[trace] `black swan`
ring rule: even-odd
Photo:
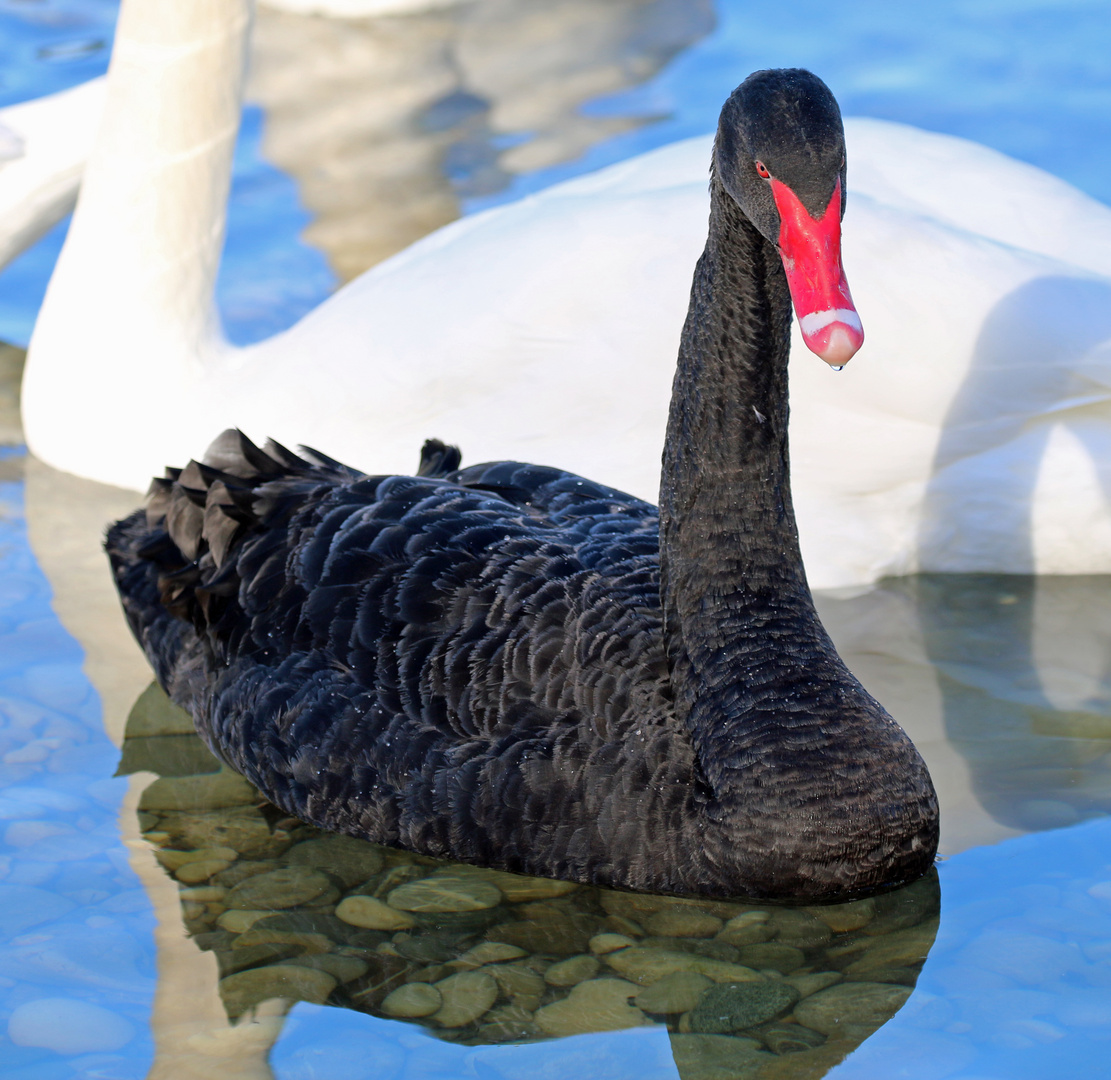
[[[808,902],[838,901],[907,883],[934,861],[938,829],[937,801],[925,764],[904,732],[847,670],[817,618],[801,562],[789,489],[787,446],[787,367],[792,297],[810,348],[839,367],[863,340],[839,260],[845,165],[840,111],[829,89],[808,71],[754,73],[725,102],[715,143],[709,240],[697,266],[675,379],[662,475],[660,508],[558,469],[505,461],[461,469],[458,450],[430,440],[416,476],[364,476],[313,450],[299,456],[272,442],[262,451],[234,430],[220,436],[203,459],[154,482],[147,507],[112,527],[106,544],[127,616],[164,689],[191,713],[208,745],[283,810],[325,828],[420,852],[511,871],[663,893]]]

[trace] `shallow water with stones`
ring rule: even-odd
[[[654,1024],[666,1026],[681,1076],[756,1073],[760,1066],[788,1053],[799,1070],[833,1064],[890,1018],[907,1000],[937,931],[940,894],[936,873],[902,890],[869,900],[805,909],[667,897],[616,891],[450,863],[327,833],[280,814],[240,778],[223,770],[191,730],[191,720],[153,686],[139,699],[129,719],[120,770],[150,770],[161,775],[138,799],[139,823],[161,866],[178,882],[185,926],[195,945],[217,957],[219,993],[229,1017],[237,1018],[272,997],[328,1004],[383,1017],[409,1020],[442,1039],[466,1045],[517,1043]]]

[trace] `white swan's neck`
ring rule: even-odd
[[[125,413],[138,430],[173,449],[172,419],[151,415],[152,390],[180,396],[199,378],[207,362],[226,350],[214,306],[213,291],[220,258],[253,0],[123,0],[108,80],[107,102],[68,237],[53,276],[32,339],[23,397],[24,423],[30,448],[49,461],[53,457],[51,441],[65,431],[58,414],[101,409],[106,420],[119,414],[132,386],[140,408]],[[112,369],[87,364],[84,357],[106,347]]]

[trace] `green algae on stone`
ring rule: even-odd
[[[633,938],[621,933],[609,932],[597,934],[589,940],[589,948],[591,953],[599,956],[637,944]]]
[[[483,1043],[519,1042],[532,1039],[543,1034],[535,1023],[532,1011],[515,1004],[494,1007],[482,1019],[482,1023],[478,1030],[478,1039]]]
[[[382,1011],[389,1016],[399,1018],[419,1018],[429,1016],[437,1012],[444,1002],[438,989],[434,986],[420,982],[412,982],[399,987],[386,996],[381,1005]]]
[[[185,863],[174,873],[177,880],[186,886],[197,885],[208,880],[231,865],[230,861],[218,859],[208,859]]]
[[[800,1002],[794,1012],[798,1022],[827,1036],[857,1039],[865,1037],[891,1018],[905,1003],[911,992],[908,987],[883,983],[845,982],[817,993]]]
[[[727,921],[722,929],[716,936],[716,940],[739,947],[769,940],[773,934],[773,928],[768,924],[769,912],[760,910],[747,911]]]
[[[357,957],[331,953],[326,954],[304,955],[298,958],[298,965],[314,968],[324,971],[335,978],[341,984],[350,982],[365,975],[369,969],[367,962]]]
[[[771,911],[768,921],[768,926],[773,932],[775,941],[803,949],[825,946],[831,941],[832,931],[826,923],[804,910],[781,908]]]
[[[592,927],[585,924],[581,918],[558,912],[546,913],[541,917],[528,918],[512,922],[503,922],[491,928],[486,935],[489,940],[499,941],[515,945],[530,953],[554,956],[572,956],[587,952]]]
[[[739,961],[744,965],[759,970],[771,969],[786,975],[803,966],[805,959],[803,951],[795,947],[774,942],[766,942],[745,946],[740,951]]]
[[[490,964],[499,964],[519,959],[527,955],[525,951],[516,946],[498,942],[483,942],[468,950],[450,963],[460,969],[477,968]]]
[[[847,966],[845,971],[847,978],[870,982],[870,973],[878,970],[922,964],[932,945],[938,928],[938,919],[933,919],[914,927],[893,932],[882,937],[869,937],[862,939],[862,955]]]
[[[296,946],[308,954],[318,954],[330,952],[334,946],[333,942],[323,934],[310,932],[282,930],[263,926],[257,924],[238,936],[232,945],[233,949],[238,949],[267,944],[288,945]]]
[[[174,703],[170,699],[157,683],[152,682],[137,698],[128,715],[126,723],[126,739],[159,736],[196,736],[195,725],[189,713]],[[197,738],[196,743],[203,747],[201,740]]]
[[[821,907],[810,907],[803,909],[825,923],[835,933],[849,932],[864,927],[875,918],[875,904],[872,898]]]
[[[546,987],[543,976],[522,964],[508,963],[490,967],[488,971],[495,980],[502,994],[511,999],[512,1003],[531,1012],[538,1008]]]
[[[606,963],[620,974],[643,986],[649,985],[668,975],[681,971],[691,971],[704,975],[717,983],[763,982],[764,978],[755,970],[736,964],[705,958],[693,953],[681,952],[637,946],[608,954],[604,957]]]
[[[571,987],[594,977],[600,968],[600,962],[594,957],[585,954],[568,958],[551,965],[544,973],[545,982],[551,986],[563,988]]]
[[[251,969],[260,969],[261,965],[283,963],[297,957],[302,951],[299,946],[286,943],[268,943],[237,949],[232,947],[215,951],[220,978]]]
[[[225,847],[208,847],[185,851],[165,848],[156,851],[156,858],[161,865],[174,874],[184,866],[194,862],[221,861],[227,866],[238,858],[238,852],[231,848]]]
[[[498,987],[492,975],[482,970],[456,973],[435,984],[435,989],[440,993],[442,1004],[439,1010],[432,1015],[432,1019],[443,1027],[452,1028],[462,1027],[477,1020],[493,1006],[498,996]]]
[[[780,1055],[810,1050],[823,1044],[825,1040],[821,1034],[798,1023],[773,1023],[760,1028],[758,1033],[765,1046],[775,1054]]]
[[[152,772],[163,778],[219,773],[223,764],[193,734],[177,734],[134,737],[129,732],[123,743],[120,761],[115,774],[123,776],[145,771]]]
[[[326,871],[334,877],[338,878],[346,889],[367,881],[383,868],[383,855],[378,847],[366,841],[343,835],[330,835],[315,838],[295,844],[285,853],[285,862],[291,866],[305,866]]]
[[[453,869],[453,873],[464,875],[468,873],[497,887],[506,901],[510,903],[520,903],[558,898],[576,891],[581,887],[578,883],[539,877],[532,877],[479,867],[460,866]]]
[[[152,782],[140,795],[139,809],[147,811],[183,811],[252,805],[259,800],[259,793],[249,782],[229,769],[215,773],[163,778]]]
[[[698,938],[713,937],[723,929],[723,921],[717,916],[691,909],[665,910],[648,915],[642,925],[649,935],[671,937],[689,937]]]
[[[685,1013],[693,1009],[704,992],[715,984],[708,977],[692,971],[680,971],[666,976],[640,991],[635,999],[635,1004],[645,1012],[660,1015]]]
[[[834,971],[825,971],[802,974],[792,974],[785,977],[783,982],[794,987],[799,991],[801,997],[805,998],[842,981],[843,977],[842,973]]]
[[[691,1032],[706,1034],[724,1034],[751,1028],[775,1018],[791,1008],[799,999],[799,992],[793,987],[777,981],[718,984],[705,991],[690,1015]]]
[[[258,921],[272,914],[270,911],[254,909],[230,909],[223,912],[217,919],[217,925],[221,928],[236,934],[242,934]]]
[[[237,852],[241,860],[267,860],[277,858],[289,848],[292,839],[281,829],[272,830],[256,805],[244,805],[217,809],[205,807],[198,810],[168,812],[162,815],[161,829],[169,834],[173,848],[194,849],[209,847],[228,847]]]
[[[215,881],[219,884],[232,888],[251,877],[281,868],[281,864],[274,860],[239,860],[216,875]]]

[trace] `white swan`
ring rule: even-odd
[[[100,77],[70,89],[0,109],[0,268],[16,257],[73,209],[85,162],[90,152],[104,98],[105,80]]]
[[[357,279],[284,334],[247,349],[231,348],[220,333],[212,302],[250,10],[249,0],[193,6],[124,0],[109,79],[108,102],[74,222],[35,330],[24,388],[24,422],[33,452],[60,469],[137,489],[165,463],[186,458],[218,430],[235,423],[255,435],[313,444],[358,467],[409,472],[424,436],[459,442],[469,461],[516,456],[601,476],[641,496],[654,497],[670,378],[693,265],[705,227],[707,142],[699,139],[677,144],[449,226]],[[1111,572],[1111,517],[1100,467],[1111,432],[1111,210],[1040,171],[965,141],[870,119],[846,123],[852,166],[844,248],[869,341],[843,374],[800,363],[793,373],[793,485],[806,565],[814,587],[858,584],[917,569],[1071,572]]]

